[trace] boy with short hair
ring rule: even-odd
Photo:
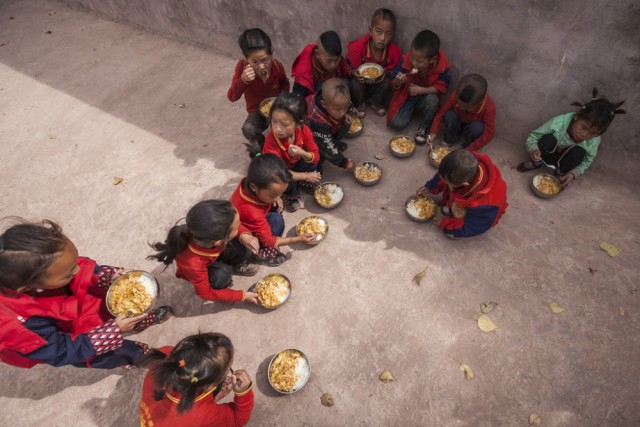
[[[295,59],[292,65],[291,73],[294,78],[293,92],[305,98],[317,92],[324,81],[335,77],[346,79],[349,77],[349,70],[346,62],[342,55],[342,47],[340,38],[335,31],[328,31],[321,34],[316,43],[307,45]]]
[[[391,88],[395,91],[387,115],[387,124],[395,129],[400,130],[408,125],[415,109],[422,110],[422,119],[417,131],[415,139],[418,144],[424,144],[433,119],[438,110],[439,96],[447,91],[451,79],[449,72],[451,65],[440,48],[440,38],[430,30],[423,30],[416,35],[412,42],[410,52],[404,55],[397,74],[391,82]]]
[[[390,89],[390,79],[396,75],[391,72],[399,65],[402,58],[402,50],[392,41],[396,26],[396,18],[392,11],[381,7],[374,12],[369,29],[369,33],[359,39],[349,42],[347,50],[347,61],[353,69],[351,84],[351,90],[352,100],[360,116],[364,116],[364,106],[366,101],[377,116],[384,116],[386,112],[386,106]],[[365,84],[364,78],[358,74],[357,69],[362,63],[373,63],[381,65],[385,71],[375,84]]]
[[[351,159],[344,157],[343,152],[348,147],[342,140],[348,132],[350,126],[351,118],[347,113],[350,106],[350,94],[347,85],[340,78],[332,78],[325,81],[318,92],[307,99],[308,105],[308,111],[307,124],[312,132],[320,154],[318,169],[321,170],[324,159],[328,160],[335,165],[344,169],[350,170],[354,168],[355,164]]]
[[[477,236],[487,231],[498,223],[508,205],[506,199],[506,183],[502,178],[499,169],[493,164],[488,156],[471,151],[460,149],[452,152],[443,158],[439,166],[437,174],[422,187],[418,188],[417,194],[443,194],[434,221],[447,237],[454,239]]]
[[[496,108],[493,100],[487,92],[487,80],[479,74],[468,74],[461,79],[456,91],[440,109],[434,118],[428,139],[431,144],[444,123],[445,130],[443,140],[443,145],[450,145],[455,143],[460,133],[464,133],[463,148],[473,151],[478,150],[490,142],[494,136]]]

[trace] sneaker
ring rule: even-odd
[[[542,166],[542,162],[538,161],[527,161],[520,163],[517,167],[517,171],[520,172],[526,172],[531,170],[540,168]]]
[[[172,317],[173,313],[171,306],[162,306],[157,308],[150,311],[147,316],[136,324],[133,329],[136,332],[141,332],[151,326],[158,324],[164,323]]]
[[[358,118],[363,119],[366,115],[365,107],[364,104],[355,108],[355,114]]]
[[[418,128],[415,138],[415,143],[421,145],[426,143],[427,131],[421,124]]]
[[[284,254],[276,248],[261,248],[258,256],[254,258],[256,263],[267,266],[272,267],[276,267],[284,263],[287,259],[286,255]]]
[[[283,200],[284,210],[287,212],[291,213],[295,212],[301,208],[300,203],[300,201],[296,199],[290,199],[288,198]]]
[[[386,110],[383,106],[377,104],[369,103],[369,106],[374,112],[377,116],[382,116],[386,115],[387,111]]]
[[[256,275],[259,270],[259,266],[251,263],[247,260],[246,260],[241,263],[233,266],[233,274],[241,276],[252,276]]]

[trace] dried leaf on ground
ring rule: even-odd
[[[536,427],[541,425],[541,417],[537,414],[534,413],[529,416],[529,425],[532,426],[536,426]]]
[[[179,103],[181,104],[173,104],[180,108],[186,108],[186,104],[185,104]]]
[[[335,405],[334,400],[331,394],[327,393],[323,393],[320,399],[322,405],[326,407],[331,407]]]
[[[459,368],[459,370],[463,372],[465,375],[466,379],[471,380],[474,376],[473,370],[466,364],[462,363]]]
[[[477,322],[478,326],[483,332],[487,333],[492,331],[496,329],[498,327],[497,326],[490,317],[486,315],[483,315],[478,318]]]
[[[383,155],[379,154],[375,154],[374,157],[375,159],[380,160],[384,159],[385,157]]]
[[[625,311],[623,307],[619,307],[619,314],[620,316],[624,316],[625,315]]]
[[[589,267],[589,270],[590,274],[595,274],[598,270],[591,267]]]
[[[555,302],[551,302],[549,305],[550,308],[553,313],[558,314],[566,311],[566,308],[560,305],[557,302],[553,301]]]
[[[55,11],[52,11],[48,12],[49,17],[50,16],[52,16],[56,15],[56,12]]]
[[[50,140],[54,140],[58,138],[57,137],[55,134],[49,134],[48,136]]]
[[[498,304],[497,302],[490,301],[486,301],[482,303],[481,302],[480,309],[483,314],[486,314],[492,311]]]
[[[611,244],[606,242],[602,242],[600,245],[600,249],[604,251],[608,256],[613,257],[614,257],[620,254],[623,250],[623,249],[617,247]]]
[[[123,178],[121,177],[114,177],[113,183],[114,187],[115,185],[119,185],[121,182],[122,184]]]
[[[392,375],[388,370],[384,370],[379,376],[380,381],[384,383],[388,383],[394,381],[394,377]]]
[[[428,266],[423,270],[421,271],[414,276],[413,281],[417,286],[420,286],[421,284],[422,279],[425,277]]]

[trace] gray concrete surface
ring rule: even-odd
[[[608,163],[622,166],[614,172],[640,183],[639,174],[625,174],[640,161],[640,132],[635,117],[640,111],[640,4],[632,0],[605,2],[595,0],[577,1],[506,1],[474,3],[458,0],[388,2],[359,0],[351,1],[330,0],[319,2],[288,0],[269,1],[249,0],[238,1],[202,0],[187,1],[165,0],[62,0],[69,4],[96,11],[111,19],[130,23],[175,39],[197,44],[236,57],[241,56],[236,39],[244,29],[259,25],[272,37],[277,56],[289,65],[303,46],[315,40],[321,32],[332,29],[340,34],[345,48],[348,41],[361,37],[367,30],[373,11],[379,7],[390,7],[398,17],[397,42],[406,52],[416,32],[428,28],[440,35],[443,48],[453,65],[454,86],[460,76],[471,72],[483,74],[489,80],[489,89],[498,107],[497,135],[508,142],[518,145],[530,130],[540,125],[548,118],[567,111],[572,101],[588,102],[593,87],[599,88],[602,94],[616,101],[626,99],[626,108],[635,115],[616,118],[616,123],[607,132],[601,155]]]
[[[500,167],[509,186],[509,210],[497,228],[469,242],[451,242],[430,224],[411,223],[402,212],[402,201],[435,171],[426,163],[424,147],[412,159],[393,159],[385,148],[391,133],[375,115],[367,117],[363,135],[351,142],[348,153],[358,160],[372,160],[374,154],[383,154],[384,181],[372,188],[361,187],[341,171],[327,167],[326,177],[343,183],[347,198],[337,210],[323,211],[307,199],[308,212],[324,214],[332,227],[328,239],[316,248],[291,247],[292,259],[278,269],[263,268],[260,275],[278,270],[293,279],[292,299],[279,310],[267,312],[243,305],[205,304],[194,296],[189,284],[144,258],[150,251],[145,243],[163,238],[166,231],[197,199],[229,196],[248,165],[239,129],[244,118],[244,105],[225,100],[235,59],[80,12],[51,0],[0,2],[0,216],[17,215],[31,219],[50,218],[58,220],[82,253],[104,263],[147,269],[157,275],[163,287],[161,302],[174,305],[177,316],[162,326],[147,330],[137,338],[156,346],[175,343],[184,336],[201,330],[228,333],[237,348],[236,367],[245,367],[255,379],[256,403],[251,425],[368,426],[524,426],[531,412],[540,414],[544,426],[634,426],[640,423],[639,405],[640,308],[637,258],[640,242],[637,214],[640,200],[635,182],[618,178],[633,173],[603,156],[570,190],[551,202],[537,198],[527,189],[531,175],[517,173],[513,168],[523,157],[522,145],[498,138],[486,150]],[[40,366],[27,370],[1,365],[0,426],[135,426],[143,371],[104,371]],[[265,365],[273,353],[294,345],[309,354],[313,373],[309,384],[294,396],[276,396],[266,383]],[[494,300],[500,304],[490,315],[499,329],[486,335],[476,325],[480,302]],[[625,249],[619,256],[610,259],[597,246],[605,240]],[[376,378],[383,369],[391,370],[397,381],[385,385]],[[332,393],[337,405],[327,409],[319,403],[322,392]],[[555,316],[548,308],[551,301],[557,301],[568,310]],[[458,367],[466,362],[476,375],[467,381]],[[414,275],[428,266],[421,287],[411,283]],[[307,213],[287,214],[287,229]],[[246,290],[254,281],[240,277],[234,286]],[[513,130],[524,136],[528,128]],[[114,177],[125,179],[114,187]]]

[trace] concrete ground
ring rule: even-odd
[[[509,208],[498,227],[485,235],[467,242],[451,241],[432,225],[412,223],[403,212],[403,201],[435,171],[426,161],[424,146],[410,159],[391,158],[386,145],[392,133],[371,113],[366,117],[364,134],[351,142],[347,153],[358,161],[382,154],[383,181],[375,187],[361,187],[345,172],[327,166],[324,178],[342,183],[346,197],[340,208],[326,212],[307,199],[308,210],[286,215],[288,230],[308,213],[322,213],[330,223],[330,236],[316,248],[292,247],[292,259],[277,269],[262,268],[260,275],[278,271],[293,280],[293,297],[279,310],[267,311],[244,304],[205,304],[195,296],[190,285],[145,258],[151,252],[146,243],[163,239],[167,229],[201,198],[228,198],[248,165],[239,129],[245,116],[243,102],[231,103],[225,97],[235,60],[70,9],[50,0],[0,2],[0,216],[57,219],[82,254],[108,264],[147,269],[158,277],[162,287],[161,303],[171,303],[177,317],[136,337],[154,346],[173,344],[186,335],[208,330],[229,334],[237,350],[235,368],[246,368],[254,378],[256,397],[251,425],[368,426],[524,426],[532,413],[540,414],[543,426],[630,426],[639,424],[640,329],[638,189],[615,176],[637,174],[598,162],[566,192],[553,201],[538,199],[528,189],[531,174],[519,174],[513,167],[525,157],[521,141],[494,140],[485,150],[500,167],[509,187]],[[27,370],[1,365],[1,426],[135,426],[144,371],[108,371],[40,366]],[[305,388],[293,396],[279,396],[269,388],[265,369],[272,354],[290,346],[304,350],[310,358],[312,377]],[[488,335],[476,327],[481,303],[489,299],[500,304],[489,314],[499,327]],[[612,259],[598,248],[604,240],[625,250]],[[331,392],[337,404],[329,409],[320,405],[320,395]],[[459,369],[461,362],[471,366],[476,376],[468,381]],[[237,278],[234,287],[245,290],[255,282],[250,278]],[[386,368],[396,381],[385,385],[377,377]],[[548,306],[554,300],[567,310],[555,315]],[[411,279],[426,267],[426,276],[419,287]]]

